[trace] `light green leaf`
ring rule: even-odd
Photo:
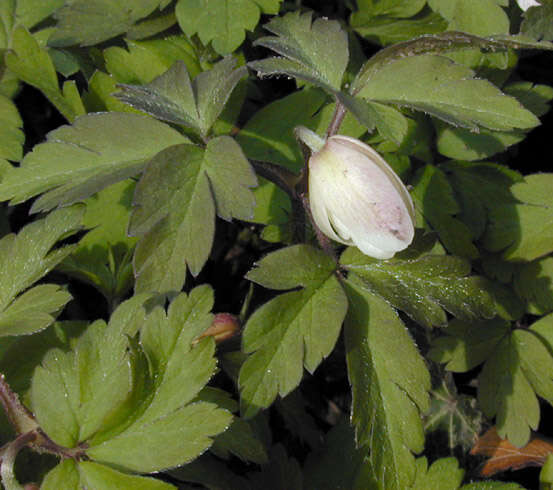
[[[71,459],[65,459],[47,473],[41,485],[41,490],[79,490],[79,484],[80,478],[76,462]]]
[[[185,279],[187,265],[193,275],[198,275],[209,255],[214,235],[215,212],[227,219],[234,217],[245,219],[253,215],[254,202],[249,187],[256,185],[256,179],[238,144],[228,136],[220,136],[209,141],[205,150],[191,145],[174,146],[158,154],[152,161],[137,185],[134,200],[136,206],[133,212],[129,229],[131,235],[144,235],[137,247],[134,260],[137,279],[137,290],[154,290],[159,291],[180,290]]]
[[[55,16],[58,22],[56,29],[49,39],[49,44],[56,47],[77,45],[84,46],[90,46],[124,33],[132,27],[135,22],[151,13],[160,4],[160,0],[143,0],[129,4],[123,4],[117,0],[73,0],[56,11]]]
[[[34,283],[49,272],[73,250],[75,246],[66,246],[50,252],[53,245],[62,238],[79,230],[83,212],[82,207],[77,206],[50,214],[44,219],[30,224],[21,230],[18,235],[10,234],[3,237],[0,242],[0,336],[26,334],[45,328],[54,321],[54,315],[71,299],[71,295],[55,285],[42,285],[26,290]]]
[[[495,315],[495,307],[493,299],[487,289],[486,280],[479,276],[470,276],[470,263],[458,257],[447,255],[426,255],[414,260],[391,259],[387,262],[369,258],[355,248],[348,248],[341,257],[341,264],[360,278],[365,289],[381,296],[395,307],[404,311],[420,324],[429,327],[447,325],[446,311],[457,317],[472,320],[480,317],[489,318]]]
[[[243,351],[251,354],[241,367],[239,379],[242,412],[245,417],[252,417],[260,408],[269,406],[278,394],[284,396],[290,392],[300,383],[304,366],[311,373],[332,350],[338,337],[347,306],[345,295],[334,273],[336,266],[328,256],[306,245],[296,245],[273,253],[261,260],[249,277],[265,286],[283,289],[302,285],[304,289],[280,295],[259,308],[249,319],[243,334]],[[278,262],[283,271],[288,271],[290,275],[282,274],[273,281],[271,274]],[[298,265],[303,257],[305,262],[300,272],[288,267],[289,260]]]
[[[361,21],[368,18],[379,16],[389,16],[399,18],[407,18],[415,16],[424,6],[427,0],[381,0],[377,2],[373,2],[370,0],[358,0],[357,5],[358,10],[352,15],[352,23]]]
[[[29,29],[41,21],[47,18],[55,11],[63,5],[64,1],[62,0],[53,0],[46,2],[39,0],[17,0],[16,3],[15,15],[16,23],[22,24]]]
[[[249,66],[263,75],[267,75],[279,73],[299,78],[331,91],[340,91],[343,77],[349,58],[347,35],[341,28],[339,22],[326,19],[317,19],[312,24],[312,13],[308,12],[303,14],[298,12],[290,12],[283,17],[275,17],[264,27],[277,37],[264,37],[255,41],[254,45],[260,45],[271,49],[285,58],[270,58],[249,63]]]
[[[430,376],[422,358],[408,332],[394,310],[382,299],[369,293],[348,279],[346,286],[349,308],[345,324],[345,341],[349,380],[352,387],[352,422],[356,429],[357,446],[367,445],[371,455],[368,463],[377,488],[400,490],[410,487],[415,478],[416,468],[413,454],[422,451],[424,444],[424,435],[419,412],[427,410],[429,403]]]
[[[460,490],[523,490],[525,488],[516,483],[509,483],[497,481],[486,480],[486,481],[475,482],[468,484],[462,486]]]
[[[108,490],[120,490],[124,489],[143,490],[173,490],[177,488],[170,484],[157,479],[140,476],[126,474],[104,465],[99,464],[92,462],[84,461],[77,464],[80,477],[80,484],[79,488],[84,488]]]
[[[392,61],[375,71],[362,87],[357,95],[372,101],[403,106],[428,113],[453,125],[475,130],[480,126],[495,130],[529,129],[538,125],[539,121],[531,112],[527,110],[514,98],[506,95],[488,81],[474,78],[474,72],[468,68],[454,63],[448,58],[431,55],[422,55],[408,57]]]
[[[231,57],[227,57],[214,65],[212,69],[201,73],[191,81],[186,65],[182,62],[176,62],[170,69],[146,86],[120,85],[122,92],[116,94],[118,99],[159,119],[191,127],[205,137],[219,115],[238,81],[246,75],[247,71],[244,66],[234,70],[235,60]]]
[[[458,467],[458,461],[452,457],[439,459],[433,462],[429,469],[426,457],[423,457],[416,460],[416,475],[414,484],[411,488],[414,490],[457,490],[461,484],[464,474],[464,470]]]
[[[529,261],[543,256],[553,251],[553,196],[550,189],[553,184],[553,174],[542,173],[526,176],[523,182],[517,183],[510,188],[514,201],[508,202],[502,202],[490,201],[489,224],[483,237],[483,246],[491,251],[496,252],[502,251],[503,258],[514,261],[521,260]]]
[[[190,37],[197,33],[203,44],[211,43],[216,52],[224,55],[232,52],[244,42],[246,30],[253,31],[259,21],[261,13],[277,14],[282,0],[228,0],[223,3],[212,0],[179,0],[175,8],[175,13],[181,29]]]
[[[72,121],[78,116],[84,114],[85,111],[74,81],[66,81],[60,91],[57,75],[52,61],[46,49],[39,46],[37,41],[23,26],[19,26],[12,32],[11,50],[7,52],[4,59],[7,67],[22,80],[40,90],[56,107],[67,120]]]
[[[541,315],[553,311],[553,257],[547,257],[529,263],[521,264],[516,270],[514,280],[514,287],[517,294],[527,302],[527,312],[536,315]]]
[[[455,31],[460,31],[481,36],[487,36],[501,34],[508,34],[510,22],[505,10],[501,8],[496,0],[455,0],[444,2],[440,0],[429,0],[429,6],[449,21],[448,30]]]
[[[25,140],[25,136],[22,130],[23,122],[15,104],[8,98],[0,94],[0,159],[4,159],[14,161],[20,161],[23,154],[23,144]]]
[[[42,365],[35,370],[31,386],[31,401],[33,410],[42,428],[57,443],[70,448],[110,430],[131,414],[134,409],[134,390],[142,391],[141,378],[146,374],[143,370],[134,371],[134,365],[140,361],[132,357],[129,351],[129,336],[133,337],[146,315],[142,306],[146,296],[135,296],[119,306],[112,316],[108,325],[99,320],[89,326],[84,334],[78,340],[73,351],[65,352],[58,349],[50,350],[44,358]]]
[[[417,215],[417,226],[423,226],[427,229],[435,230],[438,234],[441,242],[452,254],[473,259],[479,256],[478,250],[472,242],[473,238],[468,227],[456,217],[461,211],[451,187],[443,171],[432,165],[427,165],[416,174],[413,184],[414,188],[411,194],[414,201]]]
[[[33,150],[25,156],[20,167],[13,169],[6,174],[0,183],[0,200],[11,199],[11,204],[17,204],[39,194],[45,193],[33,203],[32,211],[45,211],[59,205],[67,205],[85,199],[108,185],[127,178],[140,172],[151,158],[164,148],[188,141],[183,136],[173,129],[148,117],[131,114],[114,113],[82,115],[72,126],[64,126],[47,134],[47,142],[35,146]]]
[[[126,40],[127,49],[117,46],[111,46],[103,51],[107,71],[120,83],[131,84],[147,84],[164,73],[178,61],[185,64],[189,74],[193,78],[201,72],[201,67],[194,47],[183,34],[142,41],[136,41]]]

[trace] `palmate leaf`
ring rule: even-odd
[[[278,296],[261,307],[251,316],[246,325],[243,336],[243,351],[251,354],[241,367],[239,378],[241,393],[241,408],[243,416],[250,417],[256,414],[259,409],[270,405],[278,394],[284,396],[293,390],[301,381],[304,366],[309,372],[313,372],[319,364],[332,350],[338,337],[347,306],[346,297],[335,275],[336,264],[322,252],[306,245],[296,245],[275,252],[262,259],[247,277],[251,280],[269,288],[283,290],[302,287],[299,291],[288,292]]]
[[[205,149],[190,145],[177,145],[158,154],[151,162],[137,185],[134,200],[135,208],[132,215],[129,229],[130,235],[143,235],[137,246],[134,262],[137,279],[136,289],[140,291],[151,290],[162,292],[173,290],[180,290],[185,280],[187,264],[193,276],[199,273],[210,253],[215,227],[215,213],[225,219],[235,218],[248,219],[253,215],[254,201],[250,188],[256,185],[257,180],[239,145],[229,136],[221,136],[210,140]]]
[[[170,146],[187,142],[186,138],[172,128],[149,117],[132,114],[116,113],[88,114],[81,117],[71,126],[63,126],[47,134],[47,142],[38,145],[23,159],[21,166],[7,171],[0,183],[0,200],[11,200],[9,204],[17,204],[39,194],[44,193],[33,203],[32,212],[49,210],[60,205],[67,205],[83,200],[107,186],[141,172],[148,161],[161,150]]]
[[[399,490],[409,488],[415,478],[416,467],[413,454],[422,451],[424,444],[424,435],[419,411],[427,410],[429,403],[430,375],[413,341],[395,311],[382,299],[368,292],[355,282],[348,279],[346,289],[349,305],[345,326],[345,341],[349,380],[352,387],[352,421],[355,427],[358,447],[366,445],[369,451],[369,463],[376,488]]]
[[[58,47],[75,45],[90,46],[124,33],[132,27],[135,22],[151,13],[161,4],[164,0],[143,0],[126,5],[121,3],[117,0],[76,0],[66,4],[55,12],[55,17],[58,21],[56,29],[50,37],[49,44]]]
[[[510,261],[531,260],[539,258],[553,251],[553,197],[550,189],[553,184],[553,174],[540,173],[526,176],[522,182],[517,182],[511,187],[510,191],[514,199],[509,202],[498,202],[494,200],[489,202],[489,223],[482,239],[485,248],[494,252],[502,252],[502,257]]]
[[[447,123],[476,131],[480,127],[496,130],[528,129],[539,125],[539,120],[513,97],[507,96],[490,82],[474,78],[474,72],[465,66],[459,65],[444,57],[432,55],[420,55],[394,60],[379,67],[361,87],[357,95],[368,100],[405,107],[424,112],[443,120]]]
[[[269,58],[264,60],[249,62],[249,66],[261,75],[284,74],[304,80],[333,92],[340,90],[342,80],[349,58],[348,44],[346,32],[342,30],[338,22],[325,19],[318,19],[312,22],[312,13],[308,13],[291,12],[282,17],[276,17],[263,27],[277,36],[259,38],[254,44],[267,47],[285,58]]]
[[[455,321],[445,330],[446,336],[435,340],[430,355],[433,360],[447,363],[446,368],[453,371],[467,371],[481,363],[485,363],[479,378],[478,389],[478,398],[481,408],[488,417],[496,416],[496,424],[501,437],[520,447],[527,443],[530,436],[530,429],[536,429],[539,422],[540,412],[537,395],[553,403],[553,358],[551,354],[551,332],[552,319],[551,315],[533,324],[528,330],[512,329],[509,323],[500,319],[485,322],[467,323]]]
[[[340,260],[341,264],[360,279],[364,289],[381,296],[395,307],[404,311],[420,324],[429,327],[447,325],[446,311],[460,318],[475,319],[480,317],[489,318],[495,315],[495,303],[487,289],[487,284],[484,278],[477,276],[470,276],[470,263],[461,258],[448,255],[428,255],[412,260],[392,259],[388,261],[382,261],[369,258],[355,248],[350,248],[345,251]]]
[[[28,334],[45,328],[53,322],[55,316],[71,298],[70,294],[59,286],[52,284],[44,284],[27,289],[45,275],[74,250],[75,246],[70,245],[51,251],[52,246],[60,239],[79,230],[83,213],[82,205],[69,208],[52,213],[43,219],[27,225],[16,235],[11,233],[0,240],[0,336]]]
[[[147,85],[142,86],[130,85],[119,85],[123,92],[116,94],[118,99],[159,119],[191,127],[199,132],[202,136],[206,136],[211,127],[219,116],[235,86],[248,73],[245,66],[234,69],[236,61],[231,57],[227,57],[214,65],[212,69],[199,74],[191,81],[186,65],[182,62],[178,61],[168,70]]]
[[[200,39],[204,44],[211,43],[215,51],[222,55],[231,53],[245,40],[245,30],[253,31],[259,21],[260,13],[271,14],[277,14],[282,0],[228,0],[224,3],[212,0],[179,0],[175,8],[175,13],[181,29],[190,37],[197,33]]]

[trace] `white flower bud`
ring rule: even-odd
[[[406,188],[399,178],[382,157],[369,146],[354,138],[338,135],[316,142],[318,136],[305,128],[298,128],[297,135],[315,151],[309,160],[309,201],[314,222],[324,234],[336,241],[348,245],[355,245],[366,255],[380,259],[387,259],[393,257],[395,253],[408,247],[414,238],[414,205]]]

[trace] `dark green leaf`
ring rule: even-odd
[[[303,481],[301,469],[299,463],[294,459],[288,456],[283,446],[279,444],[273,447],[270,455],[269,464],[263,466],[261,471],[248,474],[251,487],[254,489],[277,490],[287,489],[288,490],[303,490]]]
[[[0,95],[0,159],[4,159],[14,161],[20,161],[23,154],[23,145],[25,137],[21,129],[23,122],[15,105],[9,98]]]
[[[415,177],[413,184],[414,188],[411,194],[415,203],[417,215],[417,225],[435,230],[445,248],[453,254],[472,259],[478,257],[479,252],[472,242],[473,238],[468,227],[456,217],[461,211],[450,185],[443,171],[432,165],[426,165]]]
[[[285,58],[272,58],[248,63],[251,67],[262,75],[279,73],[297,77],[326,89],[335,90],[340,90],[342,80],[349,58],[347,35],[341,28],[339,22],[326,19],[318,19],[312,22],[312,13],[308,13],[291,12],[282,17],[275,17],[264,27],[277,37],[262,37],[254,43],[271,49]]]
[[[524,15],[524,19],[520,27],[521,33],[537,40],[549,41],[553,40],[553,3],[546,0],[541,2],[541,6],[532,7],[527,10]]]
[[[345,341],[349,380],[352,387],[352,421],[356,429],[357,446],[367,445],[371,455],[368,462],[377,488],[400,490],[410,487],[415,478],[416,467],[413,453],[422,451],[424,444],[424,435],[419,412],[427,410],[429,403],[430,376],[422,358],[408,332],[394,310],[382,299],[369,293],[348,280],[346,289],[349,302],[349,308],[345,324]]]
[[[463,479],[464,471],[458,467],[458,462],[454,457],[437,459],[428,469],[427,457],[423,457],[416,460],[416,475],[414,484],[411,488],[414,490],[457,490]]]
[[[475,319],[480,317],[489,318],[495,315],[495,307],[493,299],[487,289],[486,280],[479,276],[469,276],[470,264],[462,258],[446,255],[426,255],[414,260],[391,259],[387,262],[369,258],[354,248],[349,248],[342,256],[341,261],[342,265],[359,277],[365,289],[381,296],[397,308],[404,311],[420,324],[426,326],[444,326],[447,322],[446,311],[460,318]]]
[[[67,246],[53,251],[49,251],[57,241],[66,236],[75,233],[80,227],[83,211],[80,205],[50,214],[44,219],[30,224],[21,230],[18,235],[12,234],[3,237],[0,242],[0,336],[28,334],[45,328],[54,321],[54,315],[71,299],[71,295],[57,285],[45,284],[28,289],[34,283],[49,272],[73,250],[75,246]]]
[[[37,145],[23,160],[21,166],[8,172],[0,183],[0,200],[11,199],[11,204],[17,204],[39,194],[45,193],[33,203],[32,211],[44,211],[60,205],[67,205],[85,199],[108,185],[127,178],[140,172],[151,158],[163,149],[187,141],[184,137],[168,126],[148,117],[131,114],[115,113],[85,115],[78,119],[73,126],[64,126],[49,133],[47,142]]]
[[[147,85],[120,85],[123,91],[115,95],[118,99],[159,119],[191,127],[198,131],[202,136],[206,135],[223,109],[226,102],[239,80],[246,75],[246,67],[234,69],[235,61],[232,57],[227,57],[214,65],[212,69],[201,73],[191,81],[186,65],[182,62],[177,61],[171,68]]]
[[[347,307],[345,295],[334,273],[336,265],[325,254],[306,245],[298,245],[277,251],[263,259],[251,274],[256,280],[267,286],[286,289],[303,285],[304,289],[280,295],[259,308],[249,319],[243,334],[243,351],[251,354],[242,366],[239,379],[243,416],[252,417],[260,408],[269,406],[278,394],[284,396],[293,390],[301,380],[304,365],[309,372],[313,372],[324,357],[330,353],[336,342]],[[277,276],[274,280],[270,277],[278,261],[282,270],[290,273]],[[301,262],[302,256],[307,264],[298,272],[289,267],[289,260],[296,264]]]
[[[514,287],[519,296],[527,301],[527,311],[532,314],[541,315],[553,311],[553,257],[546,257],[542,259],[520,265],[515,272],[514,281]]]

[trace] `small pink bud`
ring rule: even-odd
[[[229,313],[219,313],[214,316],[211,326],[204,331],[193,343],[197,343],[200,339],[210,336],[213,337],[216,343],[220,343],[233,337],[240,329],[240,323],[237,317]]]

